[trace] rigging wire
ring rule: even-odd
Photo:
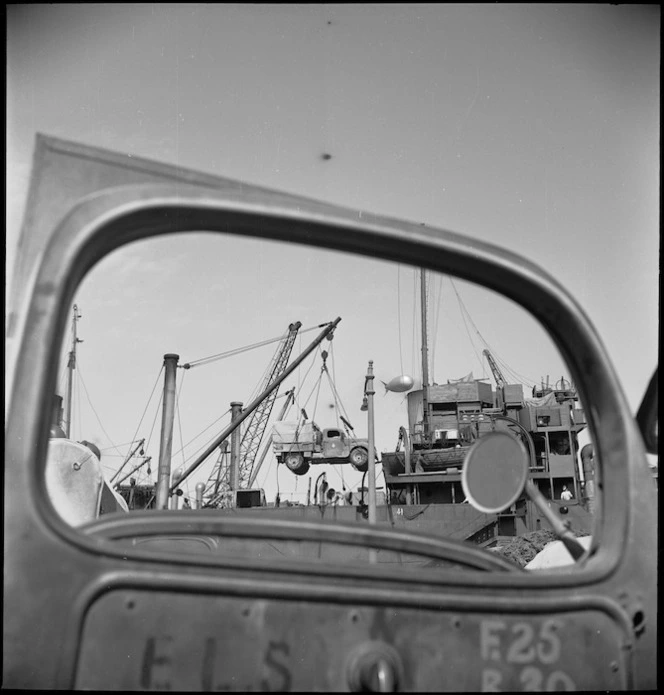
[[[180,387],[176,395],[175,404],[175,410],[177,414],[177,418],[178,426],[180,437],[180,443],[182,446],[183,440],[182,427],[180,407],[180,399],[182,390],[184,383],[184,375],[180,383]],[[182,463],[183,469],[186,462],[184,458],[184,447],[181,447],[180,451],[182,454]]]
[[[148,438],[146,439],[146,443],[145,448],[147,449],[151,442],[152,436],[155,429],[160,408],[163,398],[163,392],[160,396],[155,412],[155,416],[153,420],[152,426],[149,432]],[[151,473],[148,473],[147,476],[151,476]]]
[[[531,388],[536,385],[537,381],[522,375],[517,372],[512,368],[498,355],[492,350],[490,351],[495,360],[506,374],[512,377],[515,382],[522,383]]]
[[[264,389],[267,380],[276,362],[280,347],[272,358],[268,360],[264,370],[259,380],[256,384],[247,402],[251,403]],[[288,337],[289,333],[287,330],[279,339],[282,344]]]
[[[197,439],[214,426],[231,412],[230,408],[223,413],[204,429],[183,445],[181,450],[177,452],[178,454],[185,449]],[[198,448],[194,453],[189,455],[186,460],[190,460],[196,456],[202,451],[209,446],[209,444],[218,436],[219,432],[218,431],[214,434],[200,446]]]
[[[421,271],[424,275],[425,280],[424,285],[424,291],[422,299],[424,305],[422,309],[422,322],[428,318],[429,306],[429,296],[428,287],[429,277],[423,268]],[[428,320],[425,326],[421,325],[423,336],[423,341],[428,347],[428,329]],[[431,379],[430,364],[429,365],[430,360],[427,349],[427,360],[426,369],[430,372],[429,379]],[[424,372],[422,372],[422,382],[424,385]],[[426,331],[423,330],[426,327]]]
[[[297,383],[297,388],[296,393],[299,393],[302,381],[301,377],[301,373],[302,365],[300,364],[297,369],[296,375]],[[302,340],[299,332],[296,339],[298,344],[298,354],[302,354]],[[307,375],[309,371],[308,369]],[[311,365],[310,368],[311,370]]]
[[[415,375],[417,373],[416,369],[417,355],[417,330],[419,326],[418,322],[417,303],[417,276],[418,270],[413,267],[413,292],[412,296],[413,300],[413,306],[412,315],[413,319],[412,326],[412,351],[411,355],[412,359],[412,363],[411,374]]]
[[[481,368],[483,369],[482,360],[478,353],[474,342],[470,332],[466,318],[467,317],[471,324],[472,324],[483,343],[486,344],[471,318],[458,292],[455,284],[451,277],[449,279],[452,287],[456,295],[460,310],[461,315],[471,346]]]
[[[431,273],[427,273],[426,278],[426,282],[429,300],[428,305],[427,324],[428,322],[428,337],[429,367],[430,371],[429,373],[430,383],[434,382],[434,371],[435,351],[437,327],[436,324],[436,315],[435,308],[438,308],[436,289],[436,278],[432,277]]]
[[[302,408],[306,409],[307,406],[312,397],[314,392],[319,385],[322,378],[322,370],[317,380],[314,384],[311,391],[309,395],[306,399],[301,407]],[[315,357],[319,353],[315,354],[310,367],[305,376],[305,380],[311,370],[316,362]],[[298,407],[300,407],[300,402],[298,398]]]
[[[329,369],[326,369],[326,373],[328,378],[328,383],[330,384],[334,402],[331,406],[333,407],[334,411],[336,428],[341,428],[340,421],[340,416],[337,399],[334,395],[334,390],[333,386],[336,376],[336,371],[333,348],[334,343],[330,341],[328,355],[332,373],[331,375]]]
[[[398,329],[399,350],[401,374],[404,374],[403,363],[402,337],[401,314],[401,295],[400,282],[401,264],[397,264],[397,307]]]
[[[435,375],[435,364],[436,348],[439,341],[438,334],[440,315],[440,310],[442,303],[442,298],[443,290],[442,286],[443,280],[443,276],[437,274],[435,277],[437,286],[437,291],[435,297],[435,303],[436,311],[435,309],[433,337],[434,337],[431,354],[431,367],[432,379]]]
[[[64,393],[66,386],[67,365],[65,363],[62,368],[62,370],[59,381],[59,386],[58,393]]]
[[[262,481],[260,487],[264,487],[268,476],[270,471],[270,464],[264,467]],[[283,420],[285,420],[290,409],[293,406],[295,399],[289,403],[284,415]],[[282,394],[278,396],[280,398],[287,397],[287,394]],[[299,408],[299,404],[297,407]],[[277,465],[278,467],[278,460]]]
[[[162,364],[154,384],[153,388],[147,401],[146,405],[142,414],[135,432],[133,436],[133,441],[137,441],[137,436],[146,414],[151,401],[153,397],[163,371],[164,371],[164,367],[163,362]],[[150,442],[152,432],[154,428],[154,422],[153,427],[150,433],[150,437],[146,441],[145,449],[147,449]],[[129,452],[131,449],[131,445],[130,443]],[[159,401],[161,403],[161,396]]]
[[[484,338],[475,324],[471,316],[461,298],[451,278],[450,281],[457,297],[465,325],[466,321],[466,316],[473,327],[482,344],[490,351],[492,356],[502,369],[517,382],[522,383],[528,386],[532,387],[536,382],[529,378],[525,377],[514,370],[500,357]],[[466,330],[468,331],[471,344],[475,351],[475,346],[466,324]],[[478,355],[478,359],[484,370],[484,362]]]
[[[250,402],[253,401],[260,387],[265,381],[269,372],[273,365],[274,360],[271,360],[267,365],[261,379],[255,388],[252,396],[250,396]],[[275,339],[272,339],[255,345],[254,347],[258,347],[279,341],[283,342],[288,337],[289,333],[287,332]],[[298,332],[298,339],[301,345],[301,333],[308,332],[320,328],[320,326],[318,325]],[[213,437],[205,444],[199,448],[197,452],[185,460],[190,460],[206,447],[215,438]],[[203,363],[200,359],[197,363],[188,363],[192,366]],[[313,360],[308,371],[307,372],[307,376],[313,365]],[[236,354],[243,350],[233,351],[232,354]],[[231,411],[229,410],[221,417],[223,417]],[[191,443],[190,441],[187,445],[183,446],[183,450],[187,446]],[[211,361],[210,357],[204,359]],[[231,353],[226,353],[227,357]],[[298,375],[299,373],[299,367],[298,369]]]
[[[335,385],[328,372],[326,372],[328,377],[328,381],[337,407],[336,410],[341,410],[342,414],[345,418],[347,422],[351,420],[342,402]],[[339,426],[339,417],[337,414],[337,426]]]
[[[92,402],[83,377],[80,364],[80,360],[77,360],[77,369],[78,373],[77,386],[80,391],[80,386],[82,386],[88,403],[100,427],[111,444],[111,448],[115,449],[119,456],[122,454],[117,446],[113,444],[113,440],[106,431]],[[80,419],[80,407],[79,410],[79,421]],[[80,429],[80,422],[79,427]]]
[[[334,348],[334,343],[330,341],[329,350],[329,361],[331,364],[331,375],[329,370],[326,371],[334,402],[336,426],[339,430],[341,428],[340,421],[340,416],[343,421],[343,416],[346,416],[346,421],[350,420],[349,419],[341,401],[336,391],[335,385],[336,381],[336,366]],[[340,406],[343,413],[339,412]]]
[[[216,432],[206,441],[191,454],[184,458],[183,454],[183,465],[194,459],[214,441],[220,432]],[[203,431],[204,432],[211,428],[214,424],[230,413],[232,409],[228,409],[225,413]],[[185,481],[185,489],[187,490],[187,494],[190,494],[189,482],[193,482],[191,478]],[[187,445],[183,446],[182,451],[192,442],[204,433],[198,433]],[[218,449],[214,449],[207,458],[208,461],[211,460]]]
[[[334,346],[334,342],[332,340],[329,344],[329,360],[331,364],[332,375],[332,379],[336,384],[336,366]]]
[[[301,392],[299,384],[294,400],[299,414],[303,408],[305,408],[307,404],[309,399],[311,398],[311,393],[303,405],[299,395]],[[313,367],[315,363],[315,359],[311,359],[311,364],[305,376],[305,378],[300,384],[304,381]]]
[[[311,419],[313,421],[315,420],[318,404],[320,392],[322,381],[322,377],[325,370],[324,366],[317,381],[316,395],[314,403],[313,412]]]
[[[107,454],[110,456],[123,456],[119,451],[119,447],[135,444],[137,440],[133,442],[124,442],[116,445],[112,445],[108,447],[104,448],[99,448],[101,453],[107,452],[112,449],[117,449],[115,450],[119,452],[116,454]]]
[[[81,436],[82,430],[81,410],[80,406],[81,400],[81,393],[80,378],[75,378],[74,381],[73,387],[76,391],[76,397],[73,401],[77,406],[72,408],[72,425],[74,420],[77,420],[79,436]],[[74,427],[70,425],[70,437],[73,438]],[[76,376],[80,377],[80,375]]]
[[[284,340],[284,333],[280,336],[263,341],[250,345],[210,356],[191,361],[182,366],[186,369],[192,368],[206,364],[232,356],[276,342]],[[298,335],[315,330],[320,329],[320,324],[306,329],[299,329]]]

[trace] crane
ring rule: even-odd
[[[503,375],[488,349],[484,349],[483,354],[487,360],[492,372],[497,387],[501,389],[506,385],[506,381]]]
[[[251,414],[240,443],[239,476],[239,486],[243,488],[248,486],[249,482],[256,477],[252,476],[256,455],[260,446],[277,394],[278,389],[273,389]],[[219,457],[208,479],[202,496],[212,505],[223,499],[224,493],[230,490],[228,452],[227,439],[221,443]],[[260,390],[262,392],[283,373],[287,365],[301,322],[289,324],[289,334],[284,338],[276,352]]]
[[[499,408],[503,408],[505,403],[505,389],[506,381],[502,373],[490,352],[488,349],[484,349],[483,354],[487,360],[491,369],[496,385],[496,403]]]

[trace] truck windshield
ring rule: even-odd
[[[515,304],[481,287],[417,268],[287,244],[201,233],[160,237],[121,248],[98,264],[80,285],[61,349],[62,379],[55,394],[46,476],[48,492],[58,512],[72,525],[85,527],[114,519],[143,519],[155,512],[163,525],[147,534],[112,532],[117,541],[145,551],[306,560],[349,566],[368,559],[389,568],[459,567],[458,557],[416,552],[379,537],[377,546],[307,538],[237,537],[215,528],[220,519],[246,518],[255,523],[341,524],[350,528],[410,532],[417,538],[451,541],[522,568],[555,537],[551,524],[523,492],[501,513],[484,513],[469,504],[461,473],[468,452],[486,433],[502,431],[521,441],[528,456],[529,477],[557,516],[570,520],[578,536],[590,536],[597,506],[596,463],[583,447],[592,447],[583,407],[560,354],[538,323]],[[197,514],[201,527],[187,536],[171,524]]]

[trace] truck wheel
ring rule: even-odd
[[[309,462],[304,460],[304,458],[302,454],[298,452],[293,452],[286,454],[284,461],[288,469],[296,475],[305,475],[309,469]]]
[[[356,447],[351,450],[349,457],[352,466],[359,472],[365,472],[368,468],[368,451],[363,447]]]

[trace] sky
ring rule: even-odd
[[[25,203],[36,132],[56,136],[359,209],[439,227],[501,245],[539,264],[570,289],[598,329],[635,412],[658,360],[660,15],[655,5],[518,4],[214,5],[176,4],[9,5],[7,13],[7,276],[9,281]],[[201,237],[191,240],[165,239],[147,246],[135,245],[102,262],[80,288],[80,399],[94,412],[79,424],[102,447],[104,464],[114,466],[134,437],[150,437],[150,454],[157,460],[158,404],[148,404],[165,353],[176,351],[186,362],[282,336],[291,321],[302,320],[303,329],[342,317],[329,357],[343,404],[360,437],[367,433],[360,406],[368,360],[375,360],[378,450],[393,449],[404,412],[403,396],[385,393],[380,383],[405,372],[419,378],[415,273],[410,268],[320,252]],[[533,381],[565,370],[527,316],[463,283],[431,279],[429,309],[435,341],[435,379],[491,375],[477,356],[483,338],[515,372]],[[227,411],[231,400],[249,401],[277,347],[273,345],[178,374],[180,394],[175,450]],[[302,367],[293,378],[303,403],[320,375],[322,360],[316,353],[308,377]],[[315,419],[331,426],[340,409],[322,383]],[[295,483],[281,471],[262,480],[269,492]],[[332,484],[357,484],[357,477],[347,470],[327,476]],[[298,337],[293,356],[317,334],[313,330]],[[303,477],[292,499],[303,496]]]

